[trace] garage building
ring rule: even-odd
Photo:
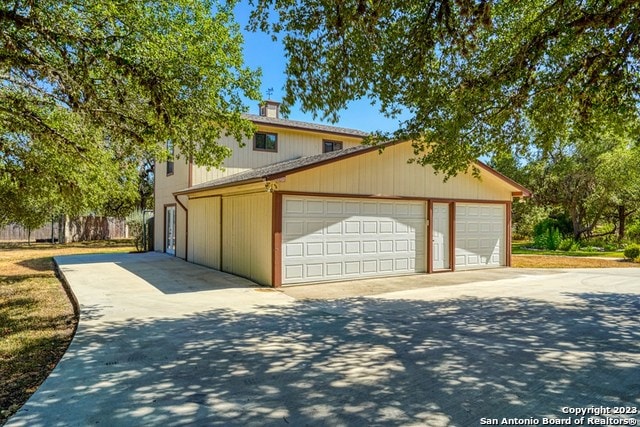
[[[475,165],[481,170],[480,179],[468,174],[461,174],[444,182],[431,167],[407,163],[414,153],[410,142],[389,143],[383,148],[358,146],[277,163],[226,176],[175,192],[174,197],[186,207],[186,257],[189,261],[245,277],[264,285],[275,286],[319,282],[509,266],[511,247],[511,204],[513,199],[530,195],[526,189],[481,163]]]

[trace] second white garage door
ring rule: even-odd
[[[502,204],[488,204],[456,203],[456,210],[455,229],[456,233],[455,266],[457,270],[498,267],[506,265],[506,206]]]
[[[405,202],[313,197],[285,196],[283,200],[282,237],[282,284],[351,279],[376,276],[406,274],[425,271],[425,204],[421,202]]]

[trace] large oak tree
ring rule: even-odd
[[[415,161],[432,164],[449,175],[466,170],[469,161],[480,156],[515,148],[525,150],[533,144],[543,150],[549,150],[560,140],[596,140],[594,134],[626,128],[626,123],[638,117],[640,73],[640,2],[632,0],[424,0],[257,0],[251,28],[270,32],[283,41],[288,61],[287,66],[286,101],[290,104],[298,100],[304,109],[334,120],[350,100],[367,97],[380,103],[383,114],[407,117],[397,132],[379,137],[415,140]]]
[[[241,118],[244,98],[258,99],[258,74],[243,65],[242,36],[232,14],[233,2],[218,2],[214,0],[87,1],[75,0],[8,0],[0,3],[0,196],[3,206],[2,221],[16,220],[24,208],[18,199],[28,193],[30,200],[43,200],[70,213],[99,208],[111,195],[136,191],[138,166],[143,158],[162,157],[164,141],[171,140],[184,157],[190,156],[200,165],[217,166],[230,152],[215,143],[223,132],[239,139],[252,130],[251,124]]]

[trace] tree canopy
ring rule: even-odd
[[[438,170],[451,174],[466,170],[469,161],[481,156],[512,149],[524,151],[532,145],[550,151],[559,140],[592,139],[606,128],[610,133],[626,127],[629,121],[638,117],[640,74],[640,2],[632,0],[530,0],[431,0],[420,2],[409,0],[309,0],[257,0],[250,28],[270,32],[283,41],[288,61],[285,102],[291,104],[299,100],[303,109],[334,120],[349,101],[366,97],[379,102],[385,115],[408,117],[396,132],[377,137],[415,140],[415,161],[431,164]]]
[[[110,195],[127,193],[136,188],[131,182],[143,158],[164,158],[164,141],[171,140],[182,155],[202,165],[217,167],[230,151],[216,144],[220,134],[229,134],[238,139],[252,130],[252,124],[241,118],[244,98],[258,99],[258,73],[244,66],[241,34],[232,14],[233,2],[218,3],[214,0],[89,1],[67,0],[9,0],[0,4],[0,185],[3,201],[29,193],[65,207],[69,213],[98,208]]]

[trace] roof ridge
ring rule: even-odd
[[[242,117],[243,117],[256,123],[275,126],[314,131],[358,137],[362,138],[370,135],[369,133],[361,130],[337,126],[282,118],[278,118],[262,116],[249,113],[242,113]]]

